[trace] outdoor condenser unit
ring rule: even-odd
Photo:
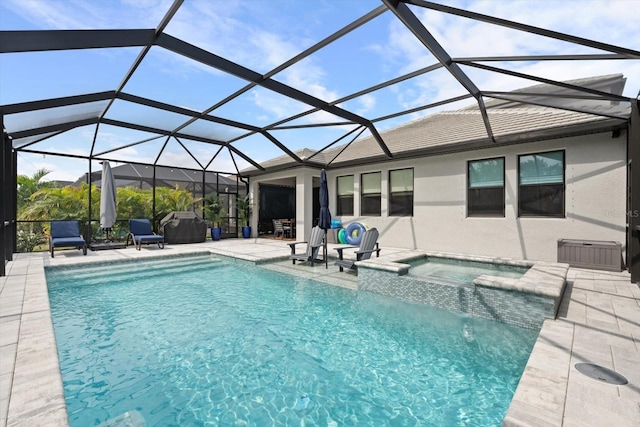
[[[600,241],[582,240],[560,239],[558,242],[558,262],[567,263],[573,267],[612,271],[620,272],[623,268],[621,243],[613,241]]]

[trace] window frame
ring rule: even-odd
[[[566,149],[555,149],[557,150],[552,150],[529,153],[518,155],[518,218],[566,218]],[[551,153],[562,153],[562,183],[560,184],[551,183],[539,184],[527,184],[523,185],[521,182],[521,157],[549,154]],[[561,213],[542,213],[538,214],[528,213],[523,213],[522,204],[523,201],[522,188],[534,188],[536,187],[542,190],[545,187],[549,187],[553,185],[560,187],[562,197],[561,204]]]
[[[369,172],[360,174],[360,216],[381,216],[382,184],[382,174],[381,170],[376,172]],[[379,175],[379,192],[375,193],[373,192],[369,193],[365,193],[364,178],[367,175]],[[369,203],[365,203],[366,200],[371,200],[377,198],[377,209],[371,210],[365,210],[365,206],[369,206]]]
[[[505,184],[506,180],[506,159],[504,156],[495,157],[471,160],[467,160],[467,217],[472,218],[504,218],[506,210],[506,188]],[[471,188],[471,165],[475,163],[493,161],[496,160],[502,160],[502,185]],[[495,190],[499,188],[502,188],[502,195],[501,200],[502,204],[501,209],[502,213],[488,213],[478,212],[477,209],[473,213],[470,205],[472,201],[476,197],[472,197],[472,192],[486,190]]]
[[[407,168],[393,169],[388,170],[388,217],[414,217],[414,209],[415,181],[415,170],[412,166]],[[412,177],[411,189],[410,194],[397,195],[397,193],[409,193],[409,191],[399,192],[393,192],[392,189],[393,182],[392,181],[392,172],[404,171],[410,169]],[[401,213],[396,212],[392,209],[394,201],[394,197],[410,197],[410,211],[405,211]]]
[[[355,177],[352,173],[348,175],[342,175],[336,177],[336,216],[354,216]],[[340,179],[349,177],[351,178],[353,187],[350,196],[344,196],[339,193],[340,185]],[[348,211],[342,210],[344,207],[342,202],[347,202],[350,198],[350,205],[351,209],[350,214]]]

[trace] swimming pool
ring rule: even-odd
[[[75,268],[49,268],[46,272],[69,418],[71,426],[93,425],[136,410],[149,426],[160,425],[353,425],[500,425],[538,333],[373,294],[334,287],[264,269],[242,262],[223,262],[204,256],[130,264]]]

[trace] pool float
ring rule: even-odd
[[[362,236],[366,230],[366,229],[361,223],[355,222],[348,225],[346,229],[346,239],[348,244],[353,245],[359,245],[362,239]]]
[[[340,229],[338,232],[338,239],[339,243],[343,244],[347,244],[346,235],[346,230],[344,229]]]

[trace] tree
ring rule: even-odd
[[[55,183],[49,181],[45,181],[42,179],[52,171],[43,168],[38,170],[30,177],[26,175],[17,175],[17,211],[18,219],[22,219],[23,210],[30,204],[30,199],[33,194],[45,188],[55,188]]]
[[[161,219],[169,213],[175,211],[191,211],[196,201],[189,190],[180,189],[177,185],[175,188],[161,187],[156,187],[156,218]]]

